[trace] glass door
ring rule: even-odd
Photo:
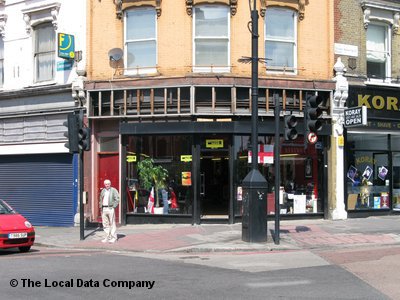
[[[230,198],[229,187],[229,153],[225,150],[218,150],[212,151],[202,150],[200,161],[200,190],[201,214],[203,218],[208,216],[228,218],[229,210],[229,202]]]
[[[230,175],[229,152],[230,138],[225,135],[211,135],[209,136],[204,136],[201,142],[200,161],[200,185],[199,189],[200,193],[200,214],[202,219],[213,218],[229,219],[230,191]]]
[[[393,173],[392,182],[392,189],[393,187],[392,196],[392,209],[398,211],[400,211],[400,153],[396,152],[394,152],[392,156]]]

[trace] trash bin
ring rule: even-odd
[[[246,242],[266,242],[267,238],[267,200],[268,184],[266,180],[258,170],[252,170],[245,178],[242,185],[243,189],[243,204],[242,227],[242,240]]]

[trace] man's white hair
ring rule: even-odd
[[[107,183],[111,184],[111,181],[109,179],[105,179],[107,180],[104,180],[104,184],[108,184]]]

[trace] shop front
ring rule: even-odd
[[[234,121],[232,122],[179,122],[157,123],[121,123],[120,130],[122,137],[122,177],[127,179],[121,182],[123,207],[122,213],[126,215],[126,223],[152,223],[165,222],[197,224],[211,222],[234,223],[242,218],[242,181],[250,170],[251,166],[249,151],[250,139],[250,121]],[[293,141],[285,141],[282,137],[279,142],[281,155],[280,162],[281,186],[279,190],[279,208],[282,216],[323,216],[326,205],[327,167],[326,159],[327,142],[331,127],[327,124],[322,130],[317,144],[305,146],[302,136]],[[275,143],[273,120],[268,120],[259,123],[259,169],[268,182],[267,214],[272,218],[275,212],[274,165],[273,148]],[[146,183],[146,174],[153,176],[153,183]]]
[[[399,104],[400,94],[396,88],[390,88],[366,86],[351,86],[349,90],[348,107],[367,106],[368,126],[347,128],[345,149],[346,153],[345,170],[346,205],[349,213],[366,214],[389,213],[400,211],[400,121]]]

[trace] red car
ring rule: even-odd
[[[0,199],[0,249],[12,248],[16,248],[18,247],[21,252],[28,252],[33,244],[35,239],[35,233],[34,228],[30,222],[26,220],[23,216],[14,211],[6,202]]]

